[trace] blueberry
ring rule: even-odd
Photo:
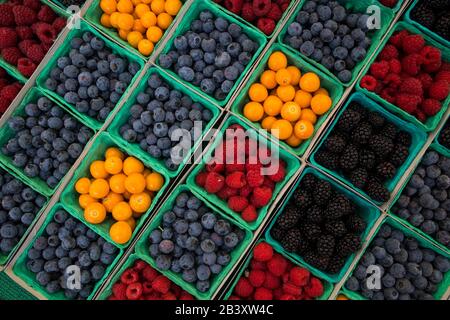
[[[300,48],[300,52],[306,56],[308,57],[312,55],[314,51],[314,44],[310,41],[305,41]]]
[[[351,57],[355,62],[359,62],[363,60],[365,57],[367,53],[366,49],[365,49],[361,47],[355,47],[351,52]]]
[[[422,262],[423,258],[423,252],[419,249],[415,249],[417,250],[412,250],[408,252],[408,260],[411,262],[419,263]]]
[[[228,253],[221,251],[217,253],[217,263],[220,265],[225,266],[229,264],[231,260],[231,256]]]
[[[0,235],[2,238],[11,239],[16,237],[18,233],[16,226],[10,223],[5,223],[7,224],[3,224],[0,229]]]

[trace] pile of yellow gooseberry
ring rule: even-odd
[[[125,244],[130,240],[136,225],[136,220],[149,210],[154,196],[164,185],[164,178],[161,174],[148,170],[141,161],[131,156],[125,157],[124,153],[116,148],[108,148],[105,154],[105,160],[96,160],[90,164],[90,177],[83,177],[76,182],[75,188],[79,195],[79,206],[84,209],[84,218],[88,223],[97,225],[105,222],[109,213],[114,221],[109,231],[112,241],[118,244]]]
[[[332,107],[332,101],[327,90],[321,87],[321,80],[315,73],[311,72],[303,74],[299,68],[292,65],[288,67],[288,59],[284,53],[276,50],[268,59],[268,68],[260,77],[260,82],[252,84],[247,95],[251,101],[245,105],[243,109],[244,116],[251,121],[260,123],[262,128],[268,131],[277,138],[294,148],[300,146],[302,142],[311,138],[314,133],[314,127],[319,117],[325,114]]]
[[[149,56],[153,51],[156,44],[162,37],[164,33],[180,10],[182,6],[182,2],[178,0],[100,0],[100,7],[103,12],[99,22],[106,28],[113,28],[117,30],[120,38],[127,42],[145,56]]]

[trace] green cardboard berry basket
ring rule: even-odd
[[[419,0],[415,0],[410,6],[408,10],[406,12],[404,18],[405,21],[410,24],[414,26],[424,33],[425,34],[433,38],[438,41],[444,45],[448,48],[450,48],[450,41],[426,27],[414,20],[411,15],[414,8],[418,5],[420,1]]]
[[[45,84],[45,81],[49,78],[51,70],[57,65],[57,58],[68,55],[71,49],[70,44],[71,39],[81,36],[85,32],[90,32],[95,36],[101,39],[105,42],[105,46],[113,53],[123,58],[129,62],[134,62],[140,65],[141,69],[133,78],[131,82],[116,105],[120,105],[131,90],[144,66],[144,61],[126,50],[125,50],[115,43],[101,35],[97,30],[84,21],[80,21],[80,29],[72,29],[64,41],[55,52],[53,56],[41,72],[36,81],[38,87],[42,88],[43,91],[70,109],[82,119],[83,119],[86,124],[93,129],[98,130],[103,126],[103,123],[76,110],[75,106],[65,101],[64,98],[59,95],[55,92],[48,89]],[[105,122],[107,122],[111,117],[114,112],[113,108]]]
[[[156,216],[151,223],[142,234],[135,248],[138,257],[150,264],[153,268],[157,270],[183,289],[197,298],[201,300],[210,300],[222,283],[227,275],[231,272],[233,267],[238,261],[250,244],[252,237],[251,232],[247,230],[240,224],[230,220],[219,210],[212,206],[201,198],[200,196],[187,185],[180,185],[171,193],[170,197],[166,200]],[[195,285],[184,281],[180,275],[170,270],[162,271],[157,268],[155,260],[149,255],[148,248],[148,238],[151,232],[156,229],[161,228],[161,224],[164,214],[172,208],[177,196],[183,192],[187,192],[191,193],[200,200],[208,207],[219,217],[228,221],[232,224],[240,228],[245,232],[245,236],[239,245],[230,253],[231,257],[230,263],[222,269],[222,271],[212,279],[210,288],[207,292],[203,293],[198,290]]]
[[[94,0],[90,5],[84,16],[85,19],[89,22],[97,29],[106,35],[110,38],[115,42],[118,43],[125,48],[131,51],[142,59],[148,60],[153,53],[159,48],[159,46],[164,40],[168,33],[170,33],[171,28],[176,24],[176,16],[174,17],[172,22],[168,29],[163,31],[163,35],[161,39],[156,43],[153,51],[149,56],[145,56],[140,53],[137,49],[133,47],[126,41],[120,38],[117,31],[113,28],[108,28],[104,26],[100,23],[100,19],[103,13],[100,7],[100,0]],[[186,1],[182,0],[184,6]]]
[[[409,155],[407,159],[400,168],[398,168],[395,177],[389,180],[385,185],[391,194],[394,189],[426,142],[426,135],[424,132],[413,125],[393,115],[370,99],[360,93],[356,93],[352,95],[329,128],[326,134],[314,151],[311,157],[311,163],[334,177],[351,188],[356,190],[368,198],[370,198],[365,191],[364,191],[350,183],[347,178],[340,173],[329,169],[323,166],[316,161],[316,156],[319,151],[330,134],[332,134],[337,123],[342,115],[346,110],[348,106],[355,102],[359,103],[362,106],[370,111],[374,111],[380,114],[398,128],[410,134],[412,138],[412,143],[409,151]],[[382,203],[374,200],[377,205]]]
[[[48,202],[48,197],[45,196],[46,200],[46,201],[43,207],[36,213],[35,218],[32,223],[26,230],[24,234],[21,238],[18,243],[9,254],[5,255],[4,255],[0,253],[0,266],[4,266],[17,251],[20,248],[28,234],[35,224],[37,220],[41,215],[47,206]],[[4,165],[0,162],[0,171],[7,173],[19,181],[25,186],[28,186],[27,182],[16,174],[10,170]],[[32,189],[38,193],[40,193],[39,191],[35,189],[30,186]]]
[[[30,300],[37,300],[37,298],[35,297],[20,286],[15,282],[4,272],[0,272],[0,286],[2,289],[0,292],[0,300],[23,300],[21,301]]]
[[[152,166],[163,172],[168,176],[172,178],[178,176],[186,164],[195,149],[201,142],[204,135],[216,121],[220,114],[220,110],[200,96],[194,95],[187,88],[175,81],[157,68],[156,67],[149,69],[136,88],[127,99],[127,101],[116,116],[108,129],[113,139],[119,141],[123,144],[135,154],[139,155],[143,159]],[[148,86],[147,81],[152,74],[160,76],[169,87],[179,91],[186,95],[191,96],[192,100],[201,104],[207,109],[211,111],[213,115],[207,126],[203,130],[202,134],[194,144],[176,171],[169,170],[165,165],[163,160],[151,157],[147,152],[141,149],[138,143],[129,143],[121,136],[120,131],[121,126],[127,123],[130,116],[130,109],[136,101],[138,94],[144,91]]]
[[[308,62],[322,71],[335,81],[337,81],[347,87],[353,84],[356,80],[360,72],[369,61],[370,58],[375,51],[382,38],[385,34],[394,18],[394,11],[391,9],[384,6],[380,6],[380,4],[377,0],[357,1],[353,0],[349,1],[339,1],[342,6],[355,12],[366,13],[367,8],[372,5],[376,5],[380,8],[381,22],[381,28],[373,32],[369,32],[369,38],[371,38],[372,42],[368,50],[365,59],[356,64],[352,71],[352,77],[349,83],[344,83],[338,79],[338,77],[320,63],[308,57],[304,56],[297,50],[291,47],[284,42],[284,38],[287,33],[288,28],[291,23],[295,21],[298,14],[302,9],[307,0],[302,0],[297,8],[284,27],[278,37],[278,42],[287,48],[295,54],[301,56]]]
[[[204,189],[196,184],[195,178],[204,168],[211,156],[213,152],[220,143],[222,139],[215,139],[208,152],[205,160],[204,158],[201,163],[196,165],[195,169],[189,174],[187,181],[188,186],[193,190],[195,190],[201,197],[212,205],[223,211],[234,220],[239,222],[242,225],[249,230],[254,231],[258,228],[266,217],[268,209],[287,183],[300,168],[300,161],[282,148],[278,148],[279,152],[279,158],[285,161],[286,165],[286,176],[283,182],[277,183],[271,199],[268,205],[258,210],[258,217],[256,221],[249,223],[242,219],[241,215],[235,212],[228,207],[227,203],[214,194],[210,194]],[[260,144],[267,146],[268,141],[264,138],[255,130],[238,118],[231,116],[224,124],[220,132],[221,136],[223,137],[227,128],[234,124],[240,124],[245,130],[249,130],[249,136]],[[279,146],[273,145],[276,149]]]
[[[269,39],[273,38],[276,33],[282,28],[282,23],[289,14],[290,10],[295,6],[297,5],[297,1],[295,0],[290,0],[290,4],[289,5],[283,13],[282,16],[279,21],[276,22],[276,26],[273,32],[269,35],[267,35],[257,27],[257,26],[246,20],[238,14],[233,13],[224,6],[219,4],[222,10],[223,10],[241,22],[241,23],[253,28],[259,32],[265,37]]]
[[[36,276],[26,267],[28,251],[33,247],[35,240],[43,234],[47,226],[52,220],[55,213],[59,210],[65,210],[60,203],[56,203],[48,214],[44,222],[40,227],[36,235],[24,251],[19,257],[13,268],[13,273],[24,281],[29,286],[37,292],[50,300],[68,300],[62,291],[54,294],[48,293],[36,280]],[[119,249],[117,256],[111,265],[106,269],[104,277],[96,283],[92,292],[88,299],[91,300],[112,271],[114,267],[120,259],[123,253],[123,250]],[[87,225],[88,229],[93,229],[82,220],[78,220]]]
[[[390,216],[389,216],[384,219],[383,223],[379,225],[375,232],[370,239],[369,244],[374,240],[379,231],[382,226],[386,224],[404,233],[405,236],[415,238],[418,242],[421,247],[433,250],[436,253],[450,260],[450,254],[445,252],[441,249],[434,246],[428,241],[418,235],[413,231],[406,227],[395,218]],[[439,284],[437,292],[433,296],[438,300],[442,298],[448,289],[450,285],[450,271],[445,273],[442,283]],[[360,293],[348,290],[344,285],[342,288],[342,292],[346,295],[353,300],[367,300],[367,298],[363,297]],[[354,266],[354,268],[349,276],[351,276],[356,268],[359,264],[359,263]],[[369,248],[369,245],[365,250],[366,252]]]
[[[443,155],[450,158],[450,149],[447,148],[440,143],[440,138],[442,131],[447,127],[445,126],[450,126],[450,124],[447,124],[448,123],[449,123],[447,119],[447,122],[444,126],[439,132],[436,137],[434,143],[434,149]]]
[[[420,163],[418,163],[416,168],[408,175],[408,177],[401,187],[389,208],[389,214],[394,216],[409,228],[413,230],[420,235],[425,238],[436,246],[442,248],[443,251],[450,254],[450,249],[445,247],[446,246],[439,242],[434,238],[424,232],[419,228],[415,227],[406,220],[399,217],[394,213],[393,208],[399,199],[405,189],[408,185],[411,179]],[[438,145],[432,144],[429,150],[435,151],[442,156],[449,158],[446,154],[441,153]]]
[[[257,129],[262,129],[260,122],[252,122],[243,116],[243,109],[246,103],[250,101],[248,94],[250,86],[258,81],[261,75],[267,68],[267,63],[271,55],[276,51],[280,51],[288,57],[288,64],[299,67],[302,73],[312,72],[318,75],[321,80],[321,86],[329,91],[333,104],[329,111],[323,115],[319,117],[317,122],[314,126],[316,131],[322,127],[330,114],[340,100],[343,94],[343,89],[342,85],[312,66],[308,63],[304,61],[300,57],[295,55],[279,44],[276,44],[270,48],[255,71],[252,73],[251,77],[236,99],[231,107],[231,111],[239,116]],[[298,147],[294,148],[282,141],[280,141],[285,148],[302,157],[314,137],[313,135],[311,138],[305,141]],[[275,139],[269,132],[267,135]]]
[[[379,103],[385,108],[417,126],[419,128],[427,132],[434,131],[440,122],[446,111],[450,103],[450,94],[446,100],[442,102],[442,108],[435,116],[429,117],[425,123],[423,123],[413,116],[402,110],[398,107],[382,98],[377,94],[361,87],[360,81],[356,84],[357,91],[362,92],[375,101]],[[428,36],[423,34],[416,28],[404,22],[399,22],[389,33],[374,55],[372,60],[367,62],[364,71],[364,75],[368,72],[370,67],[384,47],[392,35],[397,31],[406,30],[415,34],[419,34],[423,36],[427,44],[438,48],[442,53],[442,59],[450,63],[450,50]]]
[[[25,175],[23,169],[16,167],[11,158],[7,156],[0,150],[0,160],[9,170],[14,172],[18,176],[28,185],[30,185],[33,189],[38,190],[42,194],[49,197],[59,188],[63,179],[62,179],[55,188],[50,188],[45,181],[38,177],[31,178]],[[35,103],[39,98],[47,95],[38,88],[32,87],[26,94],[12,115],[12,117],[17,116],[25,116],[25,106],[29,103]],[[5,146],[11,137],[12,138],[16,133],[6,124],[0,128],[0,146]],[[75,118],[80,123],[84,124],[79,118],[75,116],[65,107],[54,101],[51,101],[57,106],[62,108],[67,113]]]
[[[0,54],[0,66],[4,68],[6,70],[18,80],[24,83],[28,80],[28,78],[21,74],[17,68],[17,67],[10,64],[3,59]],[[41,0],[39,1],[51,8],[56,14],[65,18],[69,16],[67,12],[56,5],[50,1],[46,0]],[[5,3],[9,1],[10,0],[0,0],[0,3]]]
[[[380,216],[380,212],[377,208],[336,182],[315,169],[307,168],[302,174],[296,184],[291,190],[282,206],[268,228],[265,235],[268,243],[274,247],[277,251],[281,252],[286,256],[290,257],[296,262],[310,270],[314,275],[331,283],[338,283],[344,276],[350,267],[357,253],[355,253],[348,257],[344,266],[339,273],[333,275],[320,270],[307,263],[302,257],[295,253],[288,252],[282,247],[280,243],[273,238],[270,233],[278,218],[283,212],[294,192],[300,187],[303,177],[307,174],[312,174],[319,179],[331,183],[333,188],[348,198],[355,204],[357,205],[359,214],[367,224],[366,229],[361,235],[362,243],[362,247],[364,244],[364,239],[366,239],[376,222]]]
[[[171,69],[165,69],[169,74],[180,81],[194,91],[199,95],[207,95],[211,101],[220,106],[225,106],[239,86],[244,78],[263,50],[267,42],[266,37],[259,32],[242,23],[237,19],[227,13],[216,4],[209,0],[195,0],[188,10],[186,14],[177,26],[176,30],[165,47],[160,54],[167,54],[173,47],[173,42],[175,38],[184,34],[190,30],[191,22],[198,17],[201,11],[208,10],[216,17],[221,17],[232,23],[239,25],[244,33],[252,40],[256,42],[259,46],[258,50],[254,54],[251,60],[239,77],[225,99],[223,100],[218,100],[212,96],[208,95],[201,91],[201,89],[193,84],[183,80]],[[159,65],[159,58],[156,63]]]
[[[248,268],[250,264],[253,257],[253,250],[248,256],[244,264],[235,278],[229,290],[225,296],[223,300],[228,300],[233,293],[235,287],[240,279]],[[331,294],[333,290],[333,285],[327,281],[321,280],[324,288],[323,296],[318,297],[317,300],[327,300]],[[274,252],[275,251],[280,254],[295,265],[306,269],[308,268],[296,261],[291,257],[287,255],[283,252],[278,250],[278,248],[274,248]],[[256,243],[265,242],[263,238]]]
[[[84,177],[90,177],[89,169],[92,162],[99,160],[104,160],[105,151],[110,147],[117,147],[129,155],[135,155],[131,152],[125,146],[120,143],[115,141],[108,133],[103,132],[95,140],[88,154],[84,157],[83,161],[78,167],[69,183],[65,188],[61,196],[62,205],[70,213],[78,219],[84,221],[84,210],[79,206],[78,199],[78,194],[75,189],[75,185],[78,180]],[[125,244],[116,244],[116,246],[122,249],[127,247],[138,233],[140,229],[144,224],[147,218],[149,218],[152,212],[168,185],[170,180],[164,173],[158,172],[162,174],[165,180],[163,187],[158,192],[152,200],[150,208],[136,222],[136,227],[130,240]],[[89,225],[93,230],[107,240],[112,242],[109,232],[110,228],[115,221],[111,218],[107,218],[105,222],[97,225]],[[135,157],[142,161],[138,156]]]

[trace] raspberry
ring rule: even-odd
[[[143,290],[142,285],[143,284],[137,283],[133,283],[129,285],[128,284],[126,291],[126,296],[128,299],[129,300],[139,300],[142,295]]]
[[[279,300],[284,301],[289,301],[302,300],[298,298],[297,299],[294,295],[288,294],[283,294],[279,299]]]
[[[250,263],[250,269],[253,270],[258,270],[265,271],[266,269],[266,264],[263,262],[258,261],[253,258]]]
[[[389,39],[389,43],[394,45],[395,46],[399,49],[403,48],[402,47],[403,39],[410,34],[409,33],[407,30],[403,30],[396,33]]]
[[[213,160],[209,162],[206,166],[206,170],[209,172],[224,172],[222,171],[226,168],[225,167],[222,160],[214,159]]]
[[[433,79],[429,74],[425,73],[421,73],[416,77],[421,83],[424,90],[428,90],[431,86],[433,83]]]
[[[435,76],[434,80],[437,81],[446,81],[450,86],[450,71],[441,71]],[[431,79],[431,76],[430,77]],[[430,85],[431,87],[431,84]]]
[[[194,300],[194,297],[190,294],[184,291],[183,291],[180,296],[179,299],[180,300]]]
[[[162,300],[177,300],[177,297],[172,293],[169,292],[167,293],[162,296]]]
[[[243,298],[247,298],[251,296],[253,292],[254,289],[250,283],[248,279],[244,278],[240,278],[234,290],[234,291],[239,297]]]
[[[393,59],[389,61],[389,69],[390,73],[400,74],[402,70],[402,66],[400,61],[397,59]]]
[[[154,292],[152,285],[152,283],[150,282],[145,282],[141,285],[143,286],[143,293],[146,295],[150,294]]]
[[[424,112],[418,109],[419,110],[417,110],[415,115],[418,120],[423,123],[426,122],[427,118],[427,117]]]
[[[242,0],[225,0],[225,2],[224,4],[227,9],[236,14],[239,14],[241,11],[243,4],[244,1]]]
[[[243,8],[242,6],[241,17],[245,20],[250,22],[254,22],[252,21],[256,20],[256,16],[253,10],[252,4],[247,2],[248,3],[244,3]]]
[[[263,187],[267,187],[268,188],[272,191],[275,189],[275,182],[270,179],[271,178],[265,177],[264,184],[263,182]]]
[[[309,286],[305,288],[305,292],[309,297],[314,298],[320,297],[323,293],[323,287],[322,283],[319,279],[315,278],[311,278],[310,284]]]
[[[57,35],[56,32],[52,26],[46,23],[37,23],[33,25],[33,27],[35,32],[40,41],[47,44],[52,44]]]
[[[24,0],[23,3],[23,5],[36,11],[38,11],[41,7],[41,2],[38,0]]]
[[[275,174],[271,175],[269,175],[270,180],[271,180],[277,183],[283,181],[286,175],[285,167],[280,164],[278,170]]]
[[[306,269],[298,267],[295,267],[290,270],[290,281],[297,286],[303,287],[307,284],[311,275],[309,271]]]
[[[195,181],[198,186],[203,187],[204,187],[206,182],[206,178],[208,174],[207,172],[201,172],[195,177]]]
[[[258,187],[263,185],[264,181],[264,177],[261,175],[259,170],[249,170],[246,175],[247,182],[250,187],[253,188]]]
[[[228,207],[234,211],[238,213],[240,213],[244,211],[247,207],[248,205],[248,201],[246,198],[239,196],[233,196],[228,199]]]
[[[253,5],[252,3],[253,10],[255,14],[257,17],[261,17],[265,16],[270,12],[272,5],[271,0],[253,0]]]
[[[7,4],[0,4],[0,26],[3,27],[12,26],[15,24],[14,17],[11,5]]]
[[[417,109],[422,99],[418,96],[407,94],[399,94],[398,96],[397,94],[396,104],[398,107],[410,114],[414,114],[414,113]]]
[[[248,183],[247,185],[240,189],[239,191],[239,195],[244,196],[242,197],[247,197],[252,193],[253,189]]]
[[[283,12],[278,4],[274,3],[272,3],[269,13],[267,14],[267,18],[274,20],[276,22],[280,20],[282,18]]]
[[[58,34],[66,25],[66,20],[60,16],[53,21],[52,26],[57,32]]]
[[[27,39],[20,42],[18,46],[22,54],[26,55],[28,49],[33,45],[37,43],[33,40],[31,40]]]
[[[138,273],[134,270],[132,269],[127,269],[121,276],[121,282],[127,285],[134,283],[139,281],[139,277]]]
[[[269,271],[266,275],[265,279],[264,286],[265,287],[269,289],[276,289],[280,287],[281,286],[281,282],[279,277],[277,277],[271,273]]]
[[[0,49],[16,46],[17,42],[17,36],[15,31],[13,28],[5,27],[1,27],[0,30]]]
[[[149,266],[147,266],[143,269],[142,274],[143,278],[150,282],[151,282],[158,276],[158,272],[156,270]]]
[[[18,64],[18,60],[22,57],[22,55],[19,49],[15,47],[8,47],[10,48],[5,48],[1,50],[1,55],[6,62],[12,65],[16,65]]]
[[[17,36],[18,34],[19,39],[24,40],[33,38],[33,31],[30,27],[26,26],[19,26],[15,29]]]
[[[272,190],[268,187],[263,187],[265,186],[261,187],[258,187],[253,190],[253,193],[251,199],[251,203],[257,208],[261,208],[267,205],[272,197]]]
[[[282,287],[284,292],[287,294],[293,295],[296,296],[300,295],[302,291],[301,287],[298,286],[292,283],[288,282],[286,283],[284,283]]]
[[[236,171],[238,172],[234,172],[226,177],[225,181],[226,185],[232,188],[239,189],[243,187],[247,184],[246,178],[244,173],[242,172]]]
[[[165,294],[169,291],[171,284],[170,280],[164,276],[160,275],[153,280],[152,286],[154,290],[163,294]]]
[[[113,295],[119,300],[127,300],[126,291],[127,289],[127,285],[122,283],[117,283],[113,285],[112,290]]]
[[[417,79],[410,77],[402,80],[400,87],[400,92],[408,94],[415,95],[423,96],[423,89],[421,81]]]
[[[393,73],[389,73],[383,81],[383,83],[387,85],[389,88],[393,89],[397,89],[400,85],[402,83],[402,79],[401,78],[398,74]]]
[[[378,57],[378,60],[384,61],[383,60],[389,61],[393,59],[397,59],[399,55],[399,53],[397,49],[394,45],[390,44],[387,44],[380,53]]]
[[[26,53],[27,57],[31,59],[34,62],[38,64],[41,62],[45,55],[45,53],[41,45],[37,44],[33,44],[28,48]]]
[[[441,69],[441,71],[450,71],[450,63],[444,62],[443,63]]]
[[[370,91],[374,91],[377,85],[377,79],[370,75],[365,75],[361,80],[360,86]]]
[[[442,105],[441,104],[438,100],[432,99],[427,99],[422,102],[421,107],[422,111],[428,116],[433,116],[437,114],[441,109]]]
[[[240,300],[242,299],[236,296],[232,295],[228,298],[229,301],[233,301]]]
[[[419,53],[424,47],[425,46],[425,42],[424,38],[420,35],[413,34],[411,35],[405,36],[402,41],[402,47],[403,51],[407,54]]]
[[[251,272],[250,270],[248,277],[249,281],[253,287],[257,288],[262,286],[264,284],[266,275],[265,272],[264,272],[260,270],[252,270]]]
[[[434,47],[430,46],[425,46],[420,53],[423,58],[423,62],[425,66],[426,65],[433,64],[438,62],[442,62],[441,54],[440,50]]]
[[[227,164],[226,167],[226,171],[227,173],[242,172],[245,170],[245,164],[234,163],[232,164]]]
[[[380,0],[380,4],[381,3],[385,6],[392,8],[396,5],[398,0]]]
[[[215,172],[210,172],[207,176],[205,182],[205,187],[204,185],[205,190],[209,193],[216,193],[222,189],[224,187],[225,183],[225,178],[221,175]]]
[[[37,15],[38,20],[44,22],[49,23],[53,23],[53,22],[56,18],[57,17],[54,11],[49,7],[45,5],[43,6],[42,6]]]
[[[272,33],[275,29],[276,25],[274,20],[267,18],[259,18],[257,22],[257,26],[261,31],[267,35],[271,35]]]
[[[395,104],[396,100],[397,91],[395,88],[388,87],[384,89],[383,89],[380,94],[381,98],[382,98],[390,103]]]
[[[244,210],[241,215],[242,219],[245,221],[250,223],[256,221],[258,217],[257,211],[253,205],[248,205]]]
[[[374,62],[370,68],[370,73],[377,79],[381,80],[385,78],[389,72],[389,63],[386,61],[383,61],[379,62]]]
[[[226,186],[220,190],[217,194],[218,197],[225,201],[229,199],[231,197],[236,196],[239,194],[239,190],[237,189],[231,188],[227,186]]]
[[[267,263],[267,267],[270,272],[274,275],[279,277],[283,275],[286,271],[288,264],[287,260],[279,254],[275,253],[272,258]]]
[[[402,62],[402,70],[411,76],[415,76],[419,74],[421,66],[423,62],[423,60],[422,56],[416,53],[414,53],[403,58],[401,62]]]
[[[37,65],[27,58],[20,58],[18,61],[17,65],[17,69],[26,77],[30,77],[33,74],[37,67]]]
[[[30,8],[23,5],[15,5],[12,10],[13,12],[16,25],[23,25],[27,26],[31,25],[37,21],[36,13]]]
[[[430,63],[426,65],[423,66],[423,70],[428,73],[434,73],[440,70],[442,65],[442,61],[435,61],[437,62]]]
[[[273,295],[272,291],[265,288],[260,287],[255,290],[254,296],[254,300],[271,300],[273,299]]]
[[[137,271],[141,271],[148,267],[147,263],[145,263],[145,262],[141,260],[137,260],[135,263],[133,268]]]
[[[274,254],[272,246],[267,243],[263,242],[257,244],[254,249],[253,256],[255,260],[261,262],[265,262],[271,260]]]
[[[4,87],[0,90],[0,94],[2,98],[7,100],[11,102],[16,96],[19,92],[20,91],[20,87],[15,85],[9,85]]]
[[[443,80],[439,80],[441,81],[437,81],[432,84],[428,91],[429,95],[430,98],[438,100],[438,101],[442,101],[446,99],[449,93],[449,89],[450,85],[445,81]]]

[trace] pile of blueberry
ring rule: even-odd
[[[153,230],[149,237],[149,253],[156,261],[156,265],[159,270],[170,270],[181,275],[184,281],[194,284],[200,292],[207,292],[214,277],[221,272],[223,268],[231,262],[231,252],[238,247],[244,236],[244,231],[238,228],[211,211],[203,202],[191,194],[183,192],[177,196],[175,204],[171,210],[164,213],[161,227]]]
[[[42,286],[50,294],[54,294],[62,291],[68,299],[85,299],[89,297],[98,281],[102,279],[105,274],[106,270],[114,261],[118,253],[118,249],[112,244],[106,241],[91,230],[86,225],[72,217],[63,209],[56,211],[52,220],[45,228],[44,233],[35,240],[32,247],[27,253],[26,266],[28,270],[35,274],[35,278],[38,284]],[[71,273],[71,266],[79,266],[81,274],[81,289],[69,289],[68,284]]]
[[[125,59],[115,54],[108,48],[103,40],[96,37],[91,32],[84,32],[81,38],[76,37],[71,40],[70,45],[71,49],[68,55],[63,56],[57,59],[57,65],[50,71],[50,77],[45,82],[46,88],[57,93],[68,103],[74,106],[81,113],[86,114],[90,117],[102,122],[105,121],[110,113],[121,98],[140,68],[139,64],[133,62],[129,62]]]
[[[399,199],[393,207],[392,212],[434,238],[448,248],[450,248],[450,216],[447,215],[450,211],[450,158],[441,155],[434,151],[428,151],[425,155]]]
[[[0,255],[8,255],[18,243],[28,228],[34,221],[37,214],[45,204],[46,200],[45,198],[9,174],[0,169],[0,230]]]
[[[175,38],[172,49],[166,54],[162,54],[159,59],[159,65],[164,68],[174,70],[180,78],[198,87],[205,93],[219,100],[225,100],[245,68],[249,64],[258,48],[258,44],[247,36],[237,24],[229,22],[221,17],[215,17],[209,10],[205,10],[200,13],[199,19],[193,21],[188,32]]]
[[[347,281],[345,285],[347,289],[358,292],[367,299],[376,300],[434,300],[433,294],[437,293],[438,287],[442,282],[445,274],[450,270],[450,263],[449,259],[442,256],[429,249],[422,247],[416,239],[405,236],[402,231],[395,229],[385,223],[381,228],[371,245],[361,259],[358,265],[351,276]],[[372,284],[368,276],[374,272],[367,269],[370,267],[373,269],[374,265],[381,273],[381,289],[370,289],[368,283]]]
[[[84,147],[91,137],[93,133],[89,128],[83,125],[70,115],[46,97],[42,96],[35,102],[28,103],[24,109],[24,115],[12,117],[8,122],[9,126],[15,133],[2,148],[2,153],[12,158],[12,164],[16,167],[23,169],[26,176],[33,178],[39,178],[45,181],[50,188],[55,188],[59,182],[66,174],[83,151]]]
[[[343,6],[338,1],[322,0],[315,0],[306,2],[297,16],[295,21],[290,24],[285,37],[284,42],[300,52],[302,54],[321,64],[336,75],[341,82],[348,83],[351,79],[352,75],[352,71],[358,63],[364,60],[371,44],[371,40],[369,36],[368,21],[369,15],[350,11]]]
[[[202,128],[204,129],[213,116],[212,112],[199,103],[195,102],[187,95],[178,90],[172,89],[159,75],[154,73],[149,77],[146,90],[137,94],[136,103],[130,108],[130,116],[127,122],[121,126],[120,131],[121,136],[127,141],[131,143],[137,143],[143,151],[147,152],[153,158],[162,160],[167,168],[172,171],[176,171],[188,150],[187,146],[193,145],[200,137]],[[190,141],[185,141],[179,137],[172,140],[172,134],[178,129],[183,129],[190,133]]]

